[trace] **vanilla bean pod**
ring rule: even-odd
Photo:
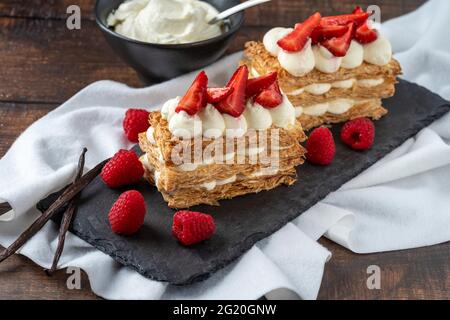
[[[40,230],[53,216],[82,190],[99,175],[103,167],[109,159],[107,159],[100,163],[86,174],[80,180],[68,187],[60,197],[24,232],[20,235],[18,239],[0,254],[0,263],[2,262],[13,254],[20,248]]]
[[[70,201],[67,209],[63,216],[60,227],[59,231],[58,240],[58,245],[56,250],[51,268],[45,272],[50,275],[54,273],[56,269],[64,248],[65,240],[70,224],[71,224],[77,208],[81,192],[80,192]],[[75,177],[73,182],[74,184],[79,181],[82,176],[85,164],[85,155],[88,149],[84,148],[81,154],[79,159],[77,173]]]
[[[1,216],[7,213],[11,210],[12,210],[12,207],[7,203],[0,203],[0,216]]]

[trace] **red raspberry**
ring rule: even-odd
[[[112,188],[116,188],[121,186],[128,185],[136,183],[141,179],[144,174],[144,169],[136,154],[132,151],[124,150],[120,150],[106,163],[101,172],[101,177],[108,187]]]
[[[179,211],[174,215],[173,220],[172,233],[183,245],[187,246],[195,244],[207,239],[211,237],[215,231],[215,225],[213,217],[207,214],[197,212],[185,211]]]
[[[324,127],[320,127],[312,131],[307,141],[306,147],[307,151],[307,158],[311,163],[324,166],[331,164],[334,158],[336,150],[334,141],[333,136],[331,132],[328,128]]]
[[[366,150],[371,148],[374,142],[375,134],[375,127],[373,123],[370,119],[366,118],[358,118],[348,122],[342,127],[341,134],[341,138],[343,142],[355,150]]]
[[[144,219],[146,212],[146,206],[144,198],[138,191],[133,190],[122,193],[118,199],[113,205],[109,213],[109,221],[113,232],[117,234],[130,235],[136,233],[144,223]]]
[[[130,109],[126,111],[125,117],[123,123],[123,127],[126,135],[130,142],[138,142],[138,135],[141,133],[146,131],[150,127],[149,120],[149,112],[145,110],[141,109]]]

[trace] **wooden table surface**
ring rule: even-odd
[[[117,58],[107,45],[95,23],[92,11],[94,0],[1,0],[0,8],[0,156],[4,155],[17,136],[36,120],[55,108],[85,86],[97,80],[110,79],[123,82],[136,87],[142,86],[135,72]],[[426,248],[377,254],[357,255],[325,239],[320,239],[321,243],[331,250],[333,257],[326,266],[319,299],[450,299],[450,243]],[[241,50],[246,40],[260,38],[270,27],[292,25],[318,9],[325,15],[351,11],[356,2],[363,5],[380,4],[383,20],[407,13],[422,4],[426,0],[385,0],[381,1],[365,0],[354,1],[346,0],[335,1],[327,0],[273,0],[270,4],[249,10],[243,27],[229,52]],[[90,289],[86,274],[83,278],[81,290],[69,290],[66,286],[67,275],[64,269],[52,277],[47,277],[42,269],[23,256],[15,255],[0,265],[0,299],[97,299]],[[71,31],[66,28],[66,8],[73,4],[79,5],[82,11],[82,29]],[[366,285],[367,275],[366,270],[369,265],[377,265],[381,267],[382,285],[381,290],[369,290]]]

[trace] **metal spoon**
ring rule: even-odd
[[[250,0],[245,2],[228,9],[220,13],[208,22],[210,24],[215,24],[222,20],[223,20],[229,17],[234,14],[251,7],[267,2],[271,1],[269,0]]]

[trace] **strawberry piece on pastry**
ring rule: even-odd
[[[339,57],[344,57],[347,53],[350,46],[354,31],[355,26],[354,23],[350,23],[349,25],[348,23],[348,31],[341,37],[330,39],[323,42],[322,45],[323,46],[329,50],[334,56]]]
[[[365,12],[360,6],[356,6],[352,13],[353,14],[360,14]]]
[[[314,45],[318,44],[318,43],[328,39],[331,39],[335,37],[340,37],[344,35],[348,30],[348,26],[332,25],[328,26],[320,26],[315,29],[311,35],[312,43]]]
[[[207,96],[208,78],[205,72],[203,71],[198,74],[198,75],[185,95],[180,101],[175,111],[178,113],[184,111],[191,116],[197,114],[202,108],[206,107],[207,101]]]
[[[297,52],[303,49],[309,38],[316,27],[319,26],[322,17],[318,12],[308,18],[305,22],[301,24],[297,24],[294,30],[286,36],[278,41],[277,43],[280,47],[286,51],[291,52]]]
[[[368,44],[373,42],[377,40],[378,38],[378,34],[375,30],[370,27],[368,23],[366,23],[356,29],[355,38],[360,44]]]
[[[223,88],[217,87],[207,88],[207,102],[212,104],[217,103],[223,100],[229,96],[234,90],[234,88],[228,87],[221,87]]]
[[[377,40],[378,38],[378,34],[369,24],[367,20],[366,22],[357,28],[355,34],[355,38],[359,43],[364,44],[368,44],[373,42]],[[358,6],[354,9],[353,13],[356,14],[364,13],[363,9]]]
[[[359,26],[365,23],[369,17],[370,15],[369,13],[365,12],[360,12],[358,13],[348,14],[344,15],[332,16],[322,18],[321,23],[322,26],[337,25],[348,25],[349,23],[353,23]]]
[[[276,81],[268,88],[260,93],[255,99],[255,102],[268,109],[274,108],[278,106],[282,103],[283,99],[283,97],[281,91],[279,87],[278,81]]]
[[[249,79],[247,82],[246,93],[246,97],[249,98],[259,94],[260,93],[264,90],[271,86],[277,79],[277,74],[278,73],[274,72],[257,78]]]
[[[234,117],[239,117],[244,111],[245,105],[246,91],[248,76],[248,68],[244,65],[237,69],[229,82],[227,86],[233,88],[233,92],[229,96],[223,100],[215,104],[216,109],[223,113],[229,114]]]

